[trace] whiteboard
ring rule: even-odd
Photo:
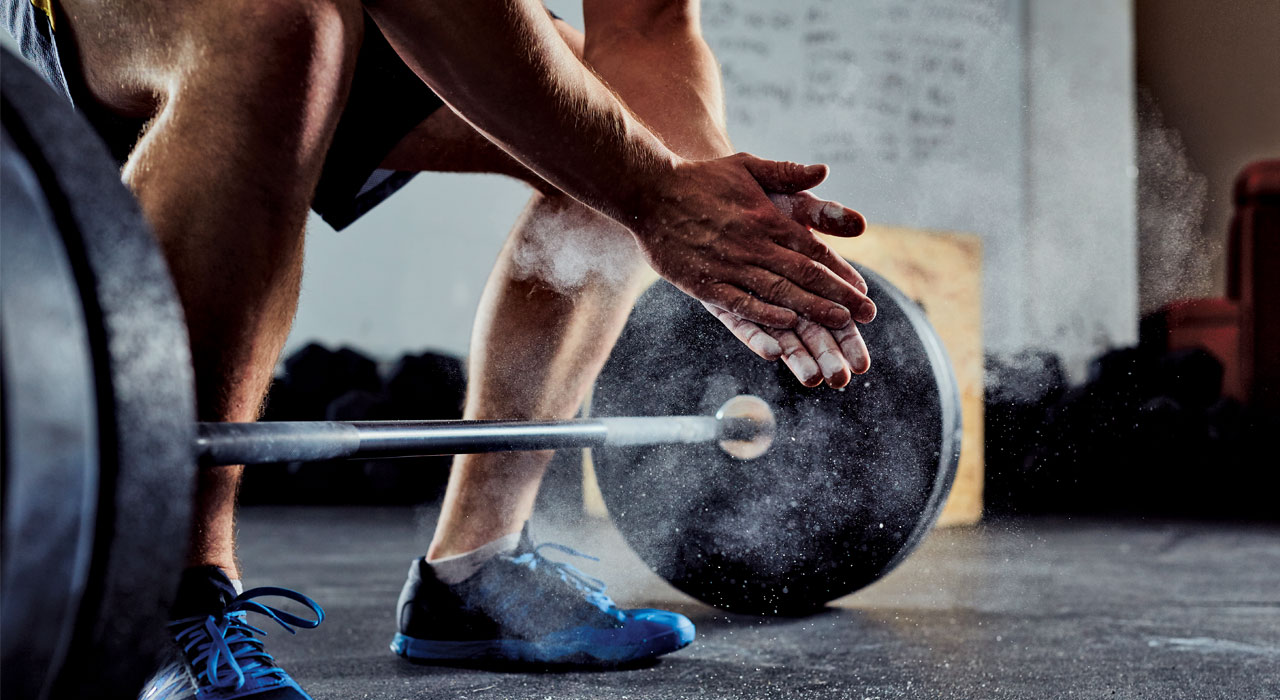
[[[859,210],[873,223],[973,232],[983,236],[989,282],[985,299],[988,334],[1006,336],[1021,292],[1019,275],[997,273],[1021,268],[1025,188],[1024,51],[1021,43],[1024,3],[1017,0],[802,0],[794,2],[715,0],[703,4],[704,35],[722,64],[729,129],[736,148],[767,157],[830,164],[833,174],[819,192]]]

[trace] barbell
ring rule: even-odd
[[[3,426],[3,550],[0,562],[4,694],[25,697],[130,696],[154,666],[184,553],[196,469],[225,464],[587,447],[611,518],[644,562],[674,585],[715,606],[752,613],[791,614],[811,611],[882,576],[914,548],[938,516],[960,456],[960,416],[957,386],[941,344],[918,306],[873,271],[860,268],[879,307],[878,319],[862,329],[875,364],[844,391],[802,388],[780,363],[761,363],[694,301],[663,281],[644,292],[595,386],[588,417],[570,421],[444,421],[232,423],[196,423],[190,355],[179,304],[160,252],[105,149],[85,123],[27,67],[5,51],[0,79],[3,140],[0,374]]]

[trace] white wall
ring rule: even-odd
[[[1138,312],[1137,185],[1133,61],[1132,5],[1124,0],[1030,0],[1027,21],[1028,51],[1027,88],[1028,117],[1026,261],[1020,272],[1024,280],[1022,309],[1024,329],[1016,343],[1057,351],[1078,379],[1086,361],[1108,347],[1136,342]]]
[[[408,186],[341,232],[335,232],[313,213],[309,225],[301,301],[285,353],[315,339],[331,345],[347,344],[385,359],[429,348],[465,354],[474,313],[488,273],[512,224],[528,197],[527,186],[499,176],[425,173],[415,178]]]

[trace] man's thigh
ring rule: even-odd
[[[146,118],[155,112],[157,100],[170,74],[190,68],[178,57],[187,32],[185,12],[175,12],[166,0],[52,0],[50,4],[57,21],[55,35],[77,108],[84,108],[88,99],[122,117]]]
[[[23,55],[40,69],[46,79],[63,93],[95,126],[117,159],[123,164],[145,122],[155,114],[166,79],[160,74],[162,66],[178,72],[175,47],[181,43],[174,13],[165,9],[166,0],[51,0],[43,4],[20,0],[9,0],[4,8],[7,28],[18,39]]]
[[[412,174],[381,170],[381,162],[401,138],[441,110],[443,103],[400,59],[356,0],[293,0],[283,3],[263,3],[258,0],[201,0],[195,3],[172,0],[53,0],[57,23],[54,35],[72,102],[88,117],[122,166],[175,86],[198,81],[204,91],[226,86],[225,114],[208,114],[211,120],[235,119],[241,105],[235,77],[279,58],[277,53],[307,46],[290,47],[285,28],[307,23],[308,15],[338,8],[350,22],[363,27],[348,97],[338,121],[313,198],[313,208],[336,228],[343,228],[407,182]]]
[[[322,37],[333,40],[333,19],[338,18],[345,26],[343,51],[354,51],[360,39],[360,24],[366,19],[359,0],[296,0],[264,3],[260,0],[50,0],[55,28],[50,32],[71,101],[93,124],[119,162],[124,164],[150,121],[176,94],[199,92],[206,109],[211,95],[227,114],[209,114],[212,121],[232,119],[253,95],[248,76],[266,73],[271,65],[290,66],[289,58],[307,57],[333,47],[318,44]]]

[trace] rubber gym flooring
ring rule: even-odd
[[[681,595],[648,572],[612,529],[595,520],[570,525],[535,522],[535,538],[561,542],[604,557],[600,563],[581,561],[583,570],[606,579],[615,600],[630,606],[666,606],[691,616],[699,633],[693,646],[646,667],[604,672],[500,672],[415,666],[393,656],[386,647],[394,628],[393,607],[410,559],[427,542],[435,513],[427,509],[247,507],[241,513],[241,551],[247,586],[278,585],[295,588],[318,600],[328,615],[321,627],[290,636],[265,619],[269,648],[316,699],[488,698],[499,699],[592,698],[663,699],[686,698],[967,698],[1227,698],[1247,700],[1280,697],[1280,525],[1077,519],[1005,520],[973,528],[935,531],[903,565],[877,584],[837,602],[824,613],[801,619],[764,619],[724,614]]]

